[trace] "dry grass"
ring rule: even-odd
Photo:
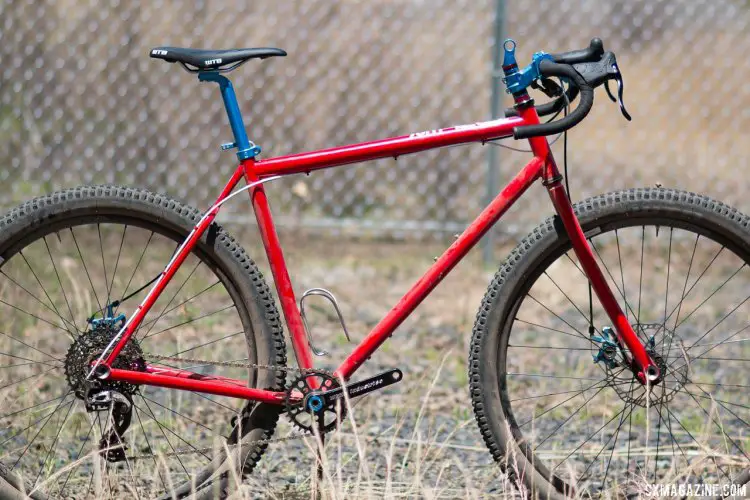
[[[354,402],[341,429],[326,439],[323,481],[316,482],[314,451],[317,443],[311,438],[272,445],[255,472],[243,482],[235,475],[232,480],[238,488],[234,498],[312,498],[315,491],[322,491],[325,498],[514,498],[520,495],[490,457],[476,428],[467,392],[466,353],[475,312],[494,269],[484,269],[473,254],[424,302],[362,370],[362,377],[396,366],[404,370],[405,380],[396,386]],[[343,246],[338,241],[285,236],[289,266],[299,293],[310,286],[330,287],[339,299],[355,343],[367,332],[440,252],[441,246],[355,241]],[[135,465],[129,474],[135,479],[113,489],[103,480],[103,463],[95,453],[80,458],[96,471],[96,498],[124,498],[144,493],[147,483],[157,481],[155,468],[144,462]],[[337,328],[333,312],[321,303],[314,303],[310,314],[317,342],[333,355],[322,364],[332,370],[351,348]],[[698,419],[690,424],[699,444],[685,452],[704,459],[694,462],[698,469],[705,461],[718,459],[728,464],[737,459],[716,449],[715,433],[707,419]],[[591,422],[612,417],[614,400],[608,399],[585,408]],[[555,358],[518,357],[514,362],[520,367],[538,366],[551,370],[560,365]],[[635,442],[631,452],[648,467],[656,454],[647,437],[644,443]],[[560,281],[571,282],[576,270],[560,266],[550,270],[550,276]],[[546,453],[545,459],[562,458],[579,444],[574,440]],[[80,307],[84,310],[93,303],[79,277],[72,273],[73,281],[79,281]],[[589,362],[569,365],[570,376],[584,376],[595,366]],[[547,294],[557,307],[563,305],[548,282],[539,281],[540,293]],[[250,232],[241,236],[252,255],[260,255],[258,243]],[[546,381],[520,389],[530,396],[550,390]],[[68,468],[49,470],[44,484],[55,484]],[[179,409],[195,402],[176,394],[167,402]],[[275,436],[284,438],[294,431],[283,420]],[[646,491],[648,482],[630,480],[626,488]],[[30,398],[42,387],[29,386],[15,397]],[[207,331],[198,328],[187,331],[186,343]],[[685,471],[666,471],[664,481],[684,476]],[[207,413],[202,418],[227,421],[229,416]],[[575,301],[584,297],[582,290],[570,289],[570,295]],[[653,274],[647,284],[658,291],[658,274]],[[605,496],[617,496],[617,482]],[[626,453],[620,446],[612,454],[616,458]],[[207,329],[222,329],[221,322],[207,325]],[[226,359],[228,352],[215,352],[216,359]],[[158,460],[161,468],[169,468],[165,460]],[[516,468],[512,456],[506,466]],[[701,256],[703,264],[711,256]],[[540,315],[533,308],[529,314]],[[646,426],[651,420],[643,416]]]

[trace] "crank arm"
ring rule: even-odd
[[[400,369],[392,369],[367,379],[349,384],[345,386],[347,393],[350,398],[358,397],[394,384],[402,380],[403,375]],[[326,406],[344,398],[344,388],[339,387],[322,393],[318,393],[323,399]]]

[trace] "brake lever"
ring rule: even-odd
[[[618,101],[612,93],[609,87],[608,81],[605,81],[604,84],[607,94],[611,101],[616,103]]]
[[[616,64],[613,64],[613,69],[615,70],[616,74],[615,80],[617,81],[618,91],[617,100],[621,112],[626,119],[626,120],[631,121],[632,117],[626,109],[623,100],[624,86],[624,82],[621,74]],[[608,94],[610,90],[607,88]]]

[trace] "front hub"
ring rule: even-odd
[[[594,356],[594,361],[602,366],[607,373],[608,384],[625,403],[646,407],[670,402],[687,382],[689,359],[671,356],[669,352],[681,351],[679,347],[682,341],[673,331],[667,330],[660,324],[640,324],[633,327],[640,337],[647,339],[645,347],[647,352],[658,368],[657,378],[648,381],[649,397],[645,398],[646,384],[640,381],[637,374],[639,370],[621,346],[617,345],[617,352],[613,351],[609,343],[608,328],[603,328],[601,337],[591,338],[598,344],[598,350]],[[635,390],[632,386],[634,376],[644,387],[640,390]]]

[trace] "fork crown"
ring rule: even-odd
[[[237,157],[241,161],[256,157],[261,152],[261,148],[248,139],[247,133],[243,121],[242,116],[233,86],[229,79],[217,71],[203,71],[198,73],[198,77],[201,82],[214,82],[219,85],[221,93],[234,138],[234,143],[222,145],[222,150],[229,149],[233,147],[237,148]]]
[[[525,89],[541,76],[539,64],[542,60],[553,60],[551,55],[541,51],[533,54],[531,64],[519,71],[515,56],[516,43],[511,39],[507,39],[503,45],[504,50],[503,69],[505,76],[502,82],[506,84],[506,92],[514,95],[525,91]]]

